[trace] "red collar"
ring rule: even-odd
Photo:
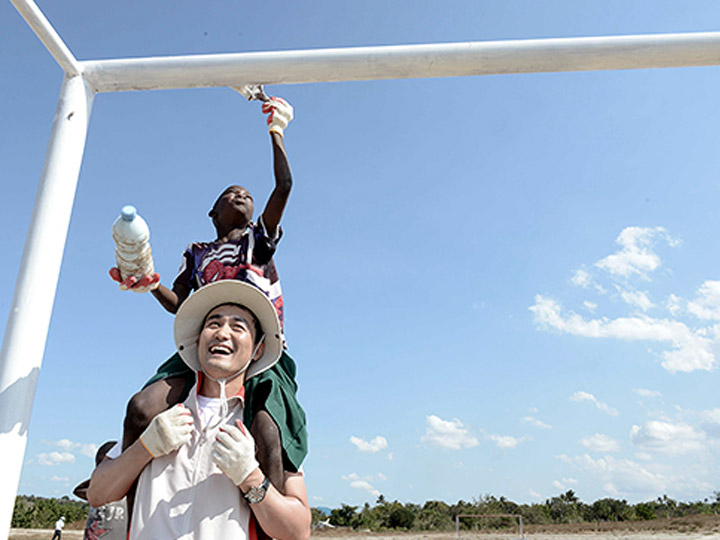
[[[199,391],[202,385],[204,375],[201,371],[196,372],[197,376],[196,395],[199,394]],[[227,397],[240,397],[244,402],[245,398],[245,386],[243,385],[237,393],[232,396]]]

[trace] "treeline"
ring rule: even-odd
[[[485,495],[471,502],[461,501],[452,505],[441,501],[429,501],[422,504],[389,502],[381,494],[373,507],[367,503],[361,508],[344,504],[330,512],[329,516],[316,508],[312,509],[313,525],[329,519],[331,525],[376,531],[387,530],[448,531],[455,529],[455,517],[459,514],[514,514],[522,516],[524,524],[555,524],[587,522],[648,520],[720,513],[720,492],[715,492],[713,497],[695,502],[678,502],[664,495],[653,501],[630,504],[625,500],[604,497],[590,504],[580,501],[574,491],[570,490],[541,503],[518,504],[501,496]],[[16,497],[11,526],[15,528],[52,528],[59,516],[65,516],[67,523],[85,520],[90,507],[86,502],[70,499],[66,496],[59,499],[20,495]],[[463,529],[515,526],[507,520],[489,520],[485,521],[462,518],[459,525]]]
[[[676,501],[665,495],[653,501],[631,504],[624,500],[604,498],[589,504],[580,501],[572,489],[541,503],[517,504],[505,498],[486,495],[472,502],[460,501],[454,505],[439,501],[429,501],[422,504],[390,502],[381,495],[372,507],[367,503],[361,508],[344,504],[330,512],[329,523],[334,526],[342,526],[375,531],[385,530],[448,531],[456,529],[455,519],[458,514],[521,514],[524,524],[559,524],[587,522],[649,520],[660,518],[672,518],[703,514],[716,514],[720,512],[720,492],[715,492],[712,499],[688,503]],[[461,518],[460,527],[466,530],[479,527],[498,528],[518,525],[502,519],[484,520]],[[318,509],[313,509],[313,524],[315,525],[329,518]]]
[[[66,519],[66,523],[71,523],[75,521],[85,521],[89,511],[89,506],[86,502],[70,499],[66,496],[59,499],[20,495],[16,497],[11,524],[12,528],[33,528],[50,529],[54,527],[56,521],[63,515]]]

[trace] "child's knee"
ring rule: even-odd
[[[126,429],[132,429],[133,431],[144,430],[149,424],[153,417],[163,410],[162,405],[155,400],[152,392],[148,392],[144,389],[132,396],[128,403],[126,411],[125,424]]]

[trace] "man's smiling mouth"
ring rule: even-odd
[[[233,350],[229,347],[224,345],[213,345],[208,349],[211,354],[227,355],[232,354]]]

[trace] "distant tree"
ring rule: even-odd
[[[639,503],[634,506],[635,514],[636,518],[642,520],[652,520],[657,518],[656,507],[657,506],[653,503],[644,502],[646,503]]]
[[[590,520],[609,521],[625,521],[633,519],[634,515],[633,508],[629,506],[626,500],[619,500],[612,498],[606,498],[595,501],[589,508]]]
[[[66,495],[60,499],[20,495],[16,497],[11,526],[17,528],[51,528],[60,516],[64,515],[68,523],[85,519],[89,510],[89,506],[86,502],[70,500]]]
[[[317,508],[313,507],[311,509],[311,523],[313,527],[317,526],[319,522],[327,520],[326,514]]]
[[[452,530],[454,526],[454,515],[451,514],[451,507],[442,501],[427,501],[417,513],[415,521],[415,527],[421,530],[431,530],[435,531]]]
[[[352,527],[356,516],[357,506],[351,506],[343,503],[339,509],[332,509],[330,516],[330,524],[337,526],[345,526]]]

